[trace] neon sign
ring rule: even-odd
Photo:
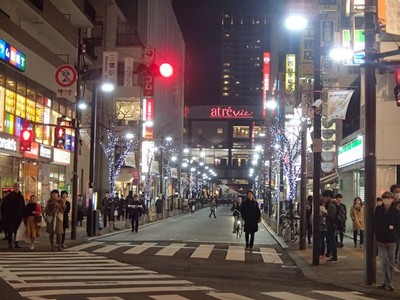
[[[24,72],[26,68],[26,58],[25,54],[24,54],[17,49],[13,47],[9,44],[4,41],[4,40],[0,39],[0,60],[1,60],[9,64],[18,70]]]
[[[226,108],[222,108],[220,106],[211,108],[210,113],[210,118],[236,118],[249,119],[253,118],[253,112],[249,111],[245,109],[235,109],[231,107],[230,106]]]

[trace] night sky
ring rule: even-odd
[[[186,105],[205,105],[219,103],[220,91],[220,50],[221,38],[220,34],[221,26],[221,13],[223,0],[173,0],[173,6],[182,32],[184,36],[186,47],[185,101]]]

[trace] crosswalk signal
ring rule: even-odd
[[[61,126],[56,126],[55,130],[54,143],[54,147],[64,149],[65,147],[65,128]]]
[[[20,151],[22,152],[26,151],[30,151],[31,149],[32,142],[33,138],[33,131],[29,129],[26,128],[22,130],[20,136]]]

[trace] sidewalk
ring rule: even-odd
[[[359,248],[354,248],[353,240],[349,237],[345,237],[343,248],[338,248],[338,253],[339,263],[327,263],[325,258],[320,260],[319,266],[312,266],[312,247],[308,245],[306,250],[299,250],[299,241],[293,242],[285,242],[281,236],[277,236],[268,225],[264,223],[267,229],[285,249],[289,255],[305,276],[316,281],[347,289],[375,295],[381,299],[400,299],[400,273],[395,273],[394,278],[394,291],[390,292],[379,289],[375,286],[368,286],[364,284],[364,250]],[[383,282],[383,276],[380,268],[379,257],[377,257],[376,275],[377,279],[377,286]]]

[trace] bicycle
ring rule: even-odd
[[[284,230],[289,229],[290,231],[290,241],[294,243],[297,239],[299,235],[298,228],[298,221],[300,217],[293,214],[293,212],[289,212],[282,215],[281,214],[282,222],[282,226],[280,230],[280,235],[283,236]]]
[[[235,210],[238,214],[235,221],[235,228],[236,236],[237,238],[241,238],[243,231],[244,223],[243,219],[242,219],[239,211]]]

